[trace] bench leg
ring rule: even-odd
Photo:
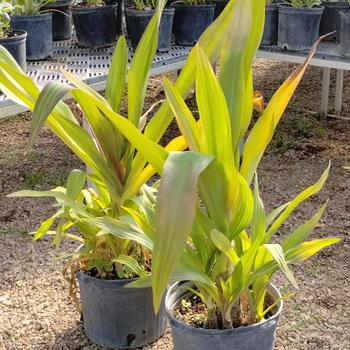
[[[337,69],[336,78],[336,85],[335,104],[335,110],[336,112],[340,112],[342,108],[342,98],[343,92],[344,74],[344,70],[340,69]]]
[[[322,89],[321,111],[321,112],[327,115],[328,111],[329,94],[330,78],[330,72],[331,72],[330,68],[323,68],[323,72]]]

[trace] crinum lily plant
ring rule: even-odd
[[[40,125],[48,116],[47,123],[53,130],[68,125],[86,138],[88,134],[75,124],[66,107],[59,101],[67,90],[79,102],[88,121],[97,119],[95,138],[100,125],[106,124],[122,139],[127,139],[128,151],[133,154],[124,168],[130,172],[125,182],[128,187],[122,198],[131,198],[156,171],[162,176],[155,207],[155,227],[151,232],[153,244],[152,276],[145,276],[129,286],[153,286],[154,310],[158,309],[169,281],[189,280],[196,286],[193,290],[206,306],[208,327],[225,329],[263,321],[272,305],[268,305],[266,291],[272,275],[281,269],[296,288],[297,284],[288,265],[305,260],[323,248],[337,242],[337,238],[307,240],[325,210],[326,204],[310,219],[292,232],[281,242],[274,241],[274,236],[284,222],[303,201],[320,191],[328,175],[328,167],[316,183],[305,190],[289,202],[277,208],[270,213],[266,213],[259,192],[257,169],[264,152],[285,109],[303,75],[314,52],[314,48],[303,65],[296,70],[277,91],[256,122],[252,123],[253,101],[258,102],[253,92],[252,62],[258,48],[264,24],[265,0],[231,0],[218,18],[206,31],[191,52],[179,77],[174,85],[165,79],[164,84],[167,99],[144,129],[139,127],[142,105],[138,103],[145,92],[145,83],[137,84],[137,89],[130,87],[147,73],[141,64],[129,74],[129,114],[125,119],[109,100],[111,91],[106,92],[107,101],[71,75],[66,74],[74,85],[73,89],[62,84],[49,84],[40,94],[32,81],[13,67],[13,62],[2,55],[0,62],[0,88],[11,97],[34,109],[35,122]],[[144,50],[135,55],[139,61],[153,58],[160,15],[158,10],[153,20],[154,30],[151,35],[145,35],[142,40]],[[158,142],[174,116],[182,133],[164,149]],[[195,81],[199,117],[197,121],[183,99]],[[111,191],[119,188],[104,177],[112,172],[96,171],[96,163],[85,157],[85,161]],[[218,58],[220,63],[220,76],[216,77],[211,66]],[[98,225],[108,232],[112,226],[106,226],[106,218],[98,219]],[[95,152],[99,150],[94,143],[88,142]],[[146,51],[147,45],[152,45],[154,51]],[[119,86],[113,78],[110,87]],[[243,142],[243,152],[239,151]],[[69,144],[73,149],[77,144]]]
[[[195,75],[196,100],[199,113],[199,120],[195,119],[182,97],[181,90],[165,79],[164,86],[168,102],[188,146],[188,152],[167,152],[156,204],[156,233],[153,252],[152,281],[155,309],[159,307],[164,292],[169,281],[188,280],[195,284],[194,292],[207,307],[207,328],[230,329],[234,327],[262,322],[273,306],[267,302],[267,288],[274,273],[280,270],[285,274],[294,287],[298,288],[297,283],[289,266],[311,257],[321,249],[337,242],[338,238],[307,240],[319,221],[326,207],[327,202],[305,223],[294,230],[280,242],[273,238],[286,220],[301,203],[320,191],[328,176],[329,166],[316,183],[298,194],[294,199],[267,214],[259,193],[257,169],[264,152],[285,109],[304,73],[308,63],[315,51],[315,46],[303,65],[296,70],[277,91],[256,122],[252,125],[253,93],[252,62],[260,42],[264,20],[264,1],[233,1],[234,13],[231,30],[225,39],[220,57],[220,76],[216,77],[205,51],[198,45],[192,52],[196,62]],[[243,153],[239,150],[243,139]],[[224,11],[223,16],[228,12],[229,8]]]

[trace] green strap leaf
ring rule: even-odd
[[[282,245],[284,251],[287,251],[301,243],[304,242],[313,231],[318,223],[324,212],[327,206],[328,202],[328,200],[320,209],[309,221],[304,224],[300,226],[289,235],[287,237],[283,242]]]
[[[148,79],[155,54],[157,49],[159,28],[160,21],[163,9],[165,5],[165,0],[158,1],[158,6],[141,39],[136,50],[128,72],[128,118],[134,125],[138,127],[142,112]]]
[[[33,146],[37,137],[45,123],[48,117],[52,111],[58,103],[66,94],[66,93],[72,89],[72,87],[66,84],[59,82],[53,81],[46,84],[40,94],[36,102],[31,121],[30,133],[27,145],[26,152],[28,152]]]
[[[266,243],[270,240],[272,236],[280,227],[283,223],[301,203],[313,195],[319,192],[322,188],[328,177],[330,168],[330,163],[329,165],[320,178],[315,184],[309,187],[300,193],[291,201],[280,215],[276,220],[271,226],[267,233]]]
[[[165,163],[163,171],[163,177],[160,183],[156,205],[156,236],[154,244],[152,271],[152,279],[154,310],[158,310],[170,276],[175,269],[192,228],[196,212],[196,206],[198,198],[197,191],[197,185],[198,179],[203,170],[209,165],[214,157],[188,152],[171,152]]]
[[[71,171],[68,177],[67,182],[67,188],[66,195],[73,200],[76,200],[79,194],[80,194],[86,183],[86,177],[87,177],[86,173],[78,169],[74,169],[76,170]]]
[[[200,145],[200,136],[197,123],[190,110],[186,104],[182,97],[177,90],[174,85],[172,85],[168,79],[164,78],[164,88],[166,96],[169,102],[173,112],[176,118],[177,122],[182,134],[184,135],[189,146],[190,150],[198,152]]]
[[[235,251],[231,243],[225,235],[219,231],[215,229],[214,229],[210,232],[210,236],[212,241],[217,248],[229,258],[232,263],[232,264],[237,265],[238,261],[240,260]]]
[[[294,263],[306,260],[307,259],[314,255],[319,251],[324,248],[339,242],[342,241],[338,238],[332,238],[319,239],[307,242],[304,242],[295,248],[286,253],[286,260],[290,263]]]
[[[112,108],[114,112],[119,112],[121,103],[123,97],[126,80],[127,73],[128,55],[128,49],[126,41],[124,36],[121,36],[118,41],[114,52],[111,65],[109,69],[107,81],[106,86],[106,98]]]
[[[87,223],[92,224],[100,228],[103,234],[111,234],[122,239],[127,240],[131,240],[139,243],[150,250],[154,249],[153,248],[153,244],[151,240],[146,236],[144,232],[140,230],[137,226],[114,218],[108,217],[96,217],[98,218],[93,218],[86,220]]]
[[[269,251],[279,266],[281,270],[296,289],[298,289],[298,285],[293,274],[289,268],[287,264],[283,250],[280,244],[265,244],[266,249]]]
[[[147,276],[148,275],[142,267],[133,257],[121,254],[114,260],[113,261],[126,266],[133,272],[138,276],[142,278]]]

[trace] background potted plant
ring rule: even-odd
[[[323,11],[323,7],[321,7],[321,1],[317,0],[289,0],[289,4],[279,6],[278,9],[279,13],[278,36],[278,46],[283,49],[294,50],[309,50],[318,37],[321,18]]]
[[[215,5],[205,0],[183,0],[180,2],[174,2],[171,6],[175,8],[173,31],[175,42],[181,45],[193,45],[198,40],[200,36],[213,20],[214,16]]]
[[[10,2],[0,1],[0,45],[6,48],[20,66],[25,72],[26,68],[26,48],[25,44],[27,33],[21,30],[15,31],[10,28],[10,16],[14,10],[13,6]]]
[[[265,23],[264,30],[261,42],[262,45],[277,45],[278,29],[278,13],[277,2],[274,0],[266,0],[265,15]]]
[[[57,0],[59,1],[52,2],[42,8],[45,10],[52,10],[52,26],[53,40],[55,41],[66,40],[71,38],[72,32],[71,6],[71,0]]]
[[[13,30],[22,30],[27,32],[26,45],[26,52],[27,60],[39,60],[47,58],[52,54],[52,14],[42,10],[42,7],[53,1],[51,0],[15,0],[14,3],[15,11],[15,15],[11,17],[10,25]]]
[[[118,31],[118,4],[107,5],[106,6],[102,0],[85,0],[72,7],[72,15],[78,41],[78,45],[82,47],[98,47],[111,46],[116,43]]]
[[[349,10],[340,12],[340,31],[339,35],[340,41],[341,53],[346,56],[350,57],[350,8]],[[350,2],[349,0],[349,4],[350,6]]]
[[[133,49],[135,50],[146,28],[154,13],[155,9],[157,5],[156,1],[146,0],[134,0],[134,7],[128,7],[126,10],[126,20],[128,24],[127,28],[131,43]],[[165,52],[169,50],[171,46],[173,22],[175,9],[173,8],[164,8],[162,15],[159,30],[158,47],[158,51]]]
[[[330,34],[328,33],[336,32],[326,37],[325,40],[335,41],[339,41],[340,33],[340,12],[346,10],[350,9],[348,1],[336,0],[330,0],[328,1],[322,1],[322,6],[324,7],[324,11],[321,19],[320,28],[320,35]]]

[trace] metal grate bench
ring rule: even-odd
[[[50,81],[55,81],[68,82],[61,72],[61,68],[67,70],[97,90],[103,89],[105,85],[108,70],[114,49],[113,47],[96,49],[86,49],[77,47],[77,40],[73,37],[71,40],[54,42],[52,57],[48,60],[29,62],[27,64],[27,73],[39,86],[43,86]],[[152,76],[166,73],[176,71],[182,68],[189,52],[192,47],[186,47],[173,45],[169,51],[165,53],[158,53],[155,57],[151,71]],[[16,104],[2,95],[0,95],[0,118],[19,113],[25,110],[25,108]],[[129,49],[129,63],[134,53]]]
[[[54,42],[53,54],[51,60],[32,62],[28,62],[27,73],[39,85],[43,86],[49,81],[53,80],[67,82],[60,71],[62,68],[74,74],[97,90],[101,90],[105,87],[106,76],[113,52],[114,48],[90,49],[79,48],[74,37],[69,41]],[[350,70],[350,59],[341,55],[340,50],[340,45],[335,43],[323,42],[319,45],[316,55],[310,62],[311,65],[318,66],[323,68],[322,94],[321,111],[327,114],[328,110],[329,90],[331,69],[337,69],[337,74],[335,108],[336,111],[340,111],[342,104],[343,79],[345,70]],[[183,67],[191,47],[186,47],[173,45],[169,52],[165,53],[157,54],[154,60],[151,75],[153,76],[179,70]],[[284,50],[274,46],[261,47],[256,57],[295,63],[302,63],[309,52],[295,52]],[[0,95],[0,118],[16,114],[25,110],[25,108],[16,104],[2,95]],[[133,53],[130,49],[130,53],[129,62]]]
[[[343,56],[340,51],[340,44],[331,42],[324,41],[319,44],[316,54],[309,64],[323,68],[323,70],[321,112],[327,114],[329,110],[328,102],[329,100],[330,73],[331,69],[335,69],[337,73],[336,80],[335,103],[335,111],[340,113],[342,106],[342,100],[344,76],[344,70],[350,70],[350,57]],[[294,52],[281,49],[276,46],[272,46],[270,47],[261,47],[258,53],[257,57],[261,58],[272,59],[286,62],[297,63],[302,63],[307,55],[308,51],[302,52]]]

